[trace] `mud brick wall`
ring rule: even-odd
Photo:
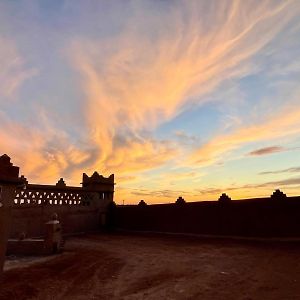
[[[83,178],[82,187],[73,187],[67,186],[61,178],[56,185],[48,185],[26,184],[25,188],[17,190],[12,211],[12,219],[10,231],[10,238],[18,238],[23,232],[28,237],[42,237],[45,233],[45,223],[51,219],[55,212],[62,225],[63,233],[65,235],[98,230],[106,226],[107,215],[107,207],[113,201],[114,185],[114,175],[106,178],[96,172],[90,177],[83,173]]]
[[[233,200],[223,203],[219,201],[212,201],[194,202],[179,204],[139,205],[132,205],[116,206],[111,213],[115,228],[130,230],[167,232],[188,233],[215,235],[223,235],[253,237],[300,237],[300,197],[287,197],[282,199],[265,198],[255,199]]]

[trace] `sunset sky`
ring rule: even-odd
[[[148,203],[174,202],[179,195],[189,201],[217,199],[223,191],[235,199],[270,195],[275,188],[280,188],[288,195],[300,195],[300,0],[183,1],[156,0],[142,1],[71,0],[11,1],[0,0],[0,154],[7,153],[31,183],[56,183],[62,176],[68,185],[80,185],[83,171],[90,175],[96,170],[105,176],[115,173],[116,182],[115,202],[136,203],[143,199]]]

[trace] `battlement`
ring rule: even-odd
[[[101,175],[97,172],[95,171],[90,177],[85,173],[83,173],[82,186],[83,188],[91,190],[104,191],[108,191],[113,192],[114,190],[114,174],[112,174],[108,177],[107,178]]]

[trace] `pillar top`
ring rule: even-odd
[[[219,197],[218,201],[221,203],[228,203],[232,200],[231,199],[226,193],[221,193],[223,194]]]

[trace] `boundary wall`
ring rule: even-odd
[[[254,237],[300,237],[300,197],[288,197],[277,189],[270,198],[262,198],[238,200],[231,200],[227,195],[223,194],[218,201],[186,202],[180,197],[174,204],[165,204],[147,205],[142,200],[139,205],[121,205],[115,206],[111,209],[110,213],[115,228],[120,229],[140,231],[175,232],[176,233],[191,233],[195,234]]]

